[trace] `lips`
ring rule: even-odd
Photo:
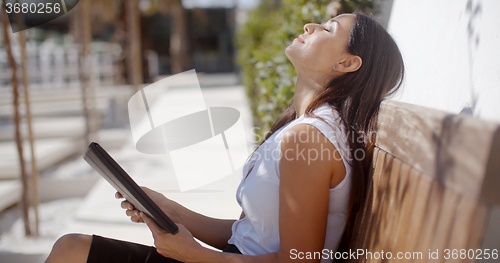
[[[298,39],[301,43],[305,43],[303,38],[302,35],[299,35]]]

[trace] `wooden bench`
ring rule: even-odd
[[[494,249],[500,250],[500,149],[500,125],[464,115],[458,115],[386,99],[382,104],[379,116],[376,146],[373,158],[373,167],[368,196],[362,212],[362,218],[356,222],[354,235],[356,245],[350,250],[361,249],[375,253],[347,262],[476,262],[476,260],[463,259],[463,251],[476,258],[481,248],[483,258],[487,257],[485,253],[492,255]],[[439,259],[429,259],[429,252],[435,252],[438,250]],[[381,259],[382,253],[392,252],[392,259]],[[402,257],[411,255],[411,259],[396,259],[398,251]],[[416,261],[414,252],[421,252],[422,259]],[[449,249],[450,259],[445,260],[446,253],[445,249]],[[495,260],[491,259],[483,262],[500,262],[500,256]],[[452,260],[454,256],[459,258]]]

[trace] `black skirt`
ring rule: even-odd
[[[149,246],[118,240],[102,237],[97,235],[93,235],[90,251],[88,256],[87,263],[178,263],[179,261],[169,258],[164,257],[156,251],[156,247]],[[237,247],[231,244],[229,244],[222,252],[242,254]]]

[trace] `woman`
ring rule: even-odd
[[[121,203],[133,222],[145,222],[152,232],[155,242],[155,248],[100,237],[73,234],[64,236],[56,242],[47,262],[269,262],[286,262],[308,257],[313,262],[330,262],[335,252],[348,249],[355,219],[365,195],[374,143],[377,113],[381,102],[385,97],[398,89],[402,81],[404,70],[401,54],[393,40],[377,22],[361,13],[340,15],[324,24],[305,24],[304,31],[285,51],[297,71],[297,80],[293,102],[271,129],[243,169],[244,177],[237,191],[237,199],[243,210],[240,220],[223,220],[206,217],[189,210],[150,189],[143,188],[174,222],[178,223],[179,231],[178,235],[171,235],[163,231],[149,218],[136,210],[126,201]],[[223,249],[223,253],[204,248],[194,240],[193,236],[214,247]]]

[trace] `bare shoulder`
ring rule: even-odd
[[[284,132],[281,142],[287,144],[291,143],[293,144],[297,143],[306,144],[312,146],[316,144],[322,144],[330,142],[316,127],[310,124],[304,123],[300,123],[295,125]]]
[[[336,148],[323,133],[319,131],[316,127],[310,124],[305,123],[301,123],[292,127],[285,131],[281,140],[281,149],[297,148],[310,149],[311,151],[318,150],[330,150],[330,152],[335,152]],[[327,159],[323,158],[323,159],[317,161],[326,161]]]
[[[325,135],[314,126],[310,124],[301,123],[292,127],[285,131],[281,140],[281,144],[280,167],[287,166],[293,170],[307,170],[309,174],[315,174],[315,175],[328,178],[330,182],[329,184],[332,188],[343,180],[345,173],[345,168],[339,153],[336,148]]]

